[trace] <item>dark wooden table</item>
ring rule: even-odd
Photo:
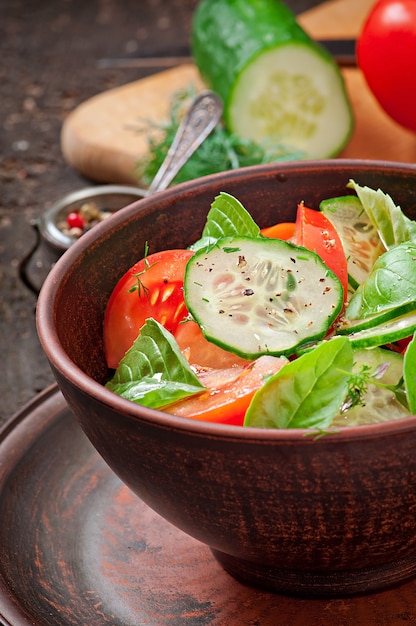
[[[98,62],[100,58],[168,54],[179,55],[188,44],[191,19],[197,0],[58,0],[51,2],[39,2],[35,0],[3,0],[0,4],[0,101],[1,113],[0,136],[0,342],[1,358],[0,395],[0,426],[38,393],[54,381],[37,337],[35,322],[36,294],[32,292],[21,278],[20,269],[23,260],[35,244],[36,239],[33,221],[53,203],[69,192],[91,184],[65,163],[60,148],[60,131],[66,115],[82,102],[100,92],[138,79],[152,73],[155,69],[115,68],[99,69]],[[297,13],[320,3],[312,0],[291,0],[286,3]]]

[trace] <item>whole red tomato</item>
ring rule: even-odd
[[[416,0],[380,0],[374,4],[365,22],[357,43],[357,61],[372,92],[388,115],[401,125],[406,128],[416,132]]]

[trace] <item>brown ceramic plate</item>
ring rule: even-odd
[[[0,431],[0,625],[7,626],[170,626],[316,626],[395,626],[416,623],[416,580],[381,594],[338,600],[304,600],[281,596],[247,587],[235,581],[215,561],[208,548],[178,530],[153,512],[123,485],[96,453],[81,431],[58,389],[54,386],[37,397]]]

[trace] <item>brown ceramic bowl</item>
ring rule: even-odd
[[[103,352],[102,324],[105,305],[118,279],[141,255],[148,240],[153,250],[187,246],[199,237],[210,203],[221,190],[238,196],[261,226],[293,219],[297,203],[302,200],[315,209],[321,199],[345,194],[349,178],[389,193],[411,216],[416,219],[416,165],[336,160],[260,166],[223,173],[180,185],[130,205],[87,233],[66,252],[50,273],[40,295],[38,307],[38,333],[62,392],[90,440],[115,473],[144,501],[173,524],[209,546],[221,565],[239,580],[280,592],[308,596],[338,596],[379,590],[416,576],[416,417],[375,425],[345,428],[336,434],[314,439],[301,430],[284,431],[226,426],[187,420],[136,405],[109,392],[103,385],[108,375]]]

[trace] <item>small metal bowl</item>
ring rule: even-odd
[[[33,225],[37,235],[36,241],[33,247],[23,260],[20,266],[20,274],[21,278],[28,288],[37,294],[51,268],[58,259],[78,238],[69,236],[59,228],[59,224],[64,221],[70,212],[80,208],[84,203],[93,202],[100,211],[114,212],[142,198],[147,194],[146,190],[134,186],[124,185],[102,185],[84,188],[68,194],[48,208]]]
[[[55,203],[46,211],[41,216],[38,221],[37,226],[41,239],[59,256],[77,240],[77,237],[72,237],[66,234],[59,228],[59,224],[66,219],[69,213],[77,209],[86,202],[93,202],[100,211],[105,211],[114,212],[145,196],[147,191],[133,186],[111,185],[104,185],[102,186],[90,187],[73,192],[67,195],[63,198]]]

